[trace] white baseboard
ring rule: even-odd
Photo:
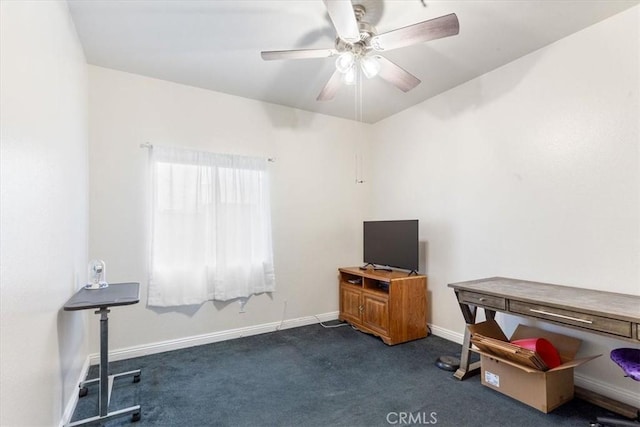
[[[585,389],[601,395],[640,409],[640,395],[613,385],[576,373],[574,376],[574,382],[576,386],[581,387]]]
[[[431,324],[429,326],[432,333],[434,335],[442,338],[462,345],[463,341],[464,335],[463,333],[456,332]]]
[[[170,351],[250,336],[286,329],[304,326],[337,319],[339,313],[337,311],[322,314],[251,326],[183,338],[152,343],[131,347],[114,350],[109,352],[109,361],[115,361],[122,360]],[[99,353],[93,353],[89,355],[90,365],[95,365],[99,363]]]
[[[60,420],[59,427],[63,427],[70,421],[79,399],[78,389],[76,388],[72,394],[68,402],[62,415],[62,419]],[[87,375],[90,365],[90,358],[91,357],[87,356],[80,371],[78,379],[75,384],[78,384],[86,379]]]

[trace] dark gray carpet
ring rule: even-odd
[[[479,375],[461,382],[452,377],[452,373],[435,368],[434,362],[438,356],[459,353],[461,346],[435,336],[390,347],[377,338],[357,331],[348,326],[329,329],[314,325],[110,363],[110,372],[121,372],[141,368],[141,382],[133,383],[130,378],[116,380],[112,397],[111,411],[140,403],[143,417],[133,426],[378,426],[435,424],[441,426],[586,426],[599,415],[608,413],[577,398],[547,415],[481,385]],[[72,420],[97,415],[98,386],[90,386],[89,395],[80,399]],[[107,421],[106,426],[131,425],[131,416]],[[97,367],[92,367],[88,377],[97,376]]]

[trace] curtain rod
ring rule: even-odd
[[[151,149],[153,148],[153,145],[150,143],[141,143],[140,146],[140,148],[144,148]],[[275,162],[275,158],[267,158],[267,161],[270,162]]]

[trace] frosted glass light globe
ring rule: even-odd
[[[344,52],[337,57],[335,65],[338,71],[344,74],[348,72],[354,66],[355,60],[355,56],[350,52]]]

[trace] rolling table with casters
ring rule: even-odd
[[[100,314],[100,370],[99,377],[91,380],[83,381],[79,384],[79,396],[83,398],[88,392],[86,385],[93,383],[99,383],[99,415],[66,424],[70,427],[130,414],[132,414],[132,421],[138,421],[141,416],[141,405],[136,405],[115,411],[109,412],[109,405],[114,378],[133,375],[133,382],[140,382],[140,369],[112,375],[108,375],[108,319],[109,307],[135,304],[139,302],[139,283],[116,283],[100,289],[81,289],[64,304],[64,311],[72,311],[90,309],[98,309],[94,314]]]

